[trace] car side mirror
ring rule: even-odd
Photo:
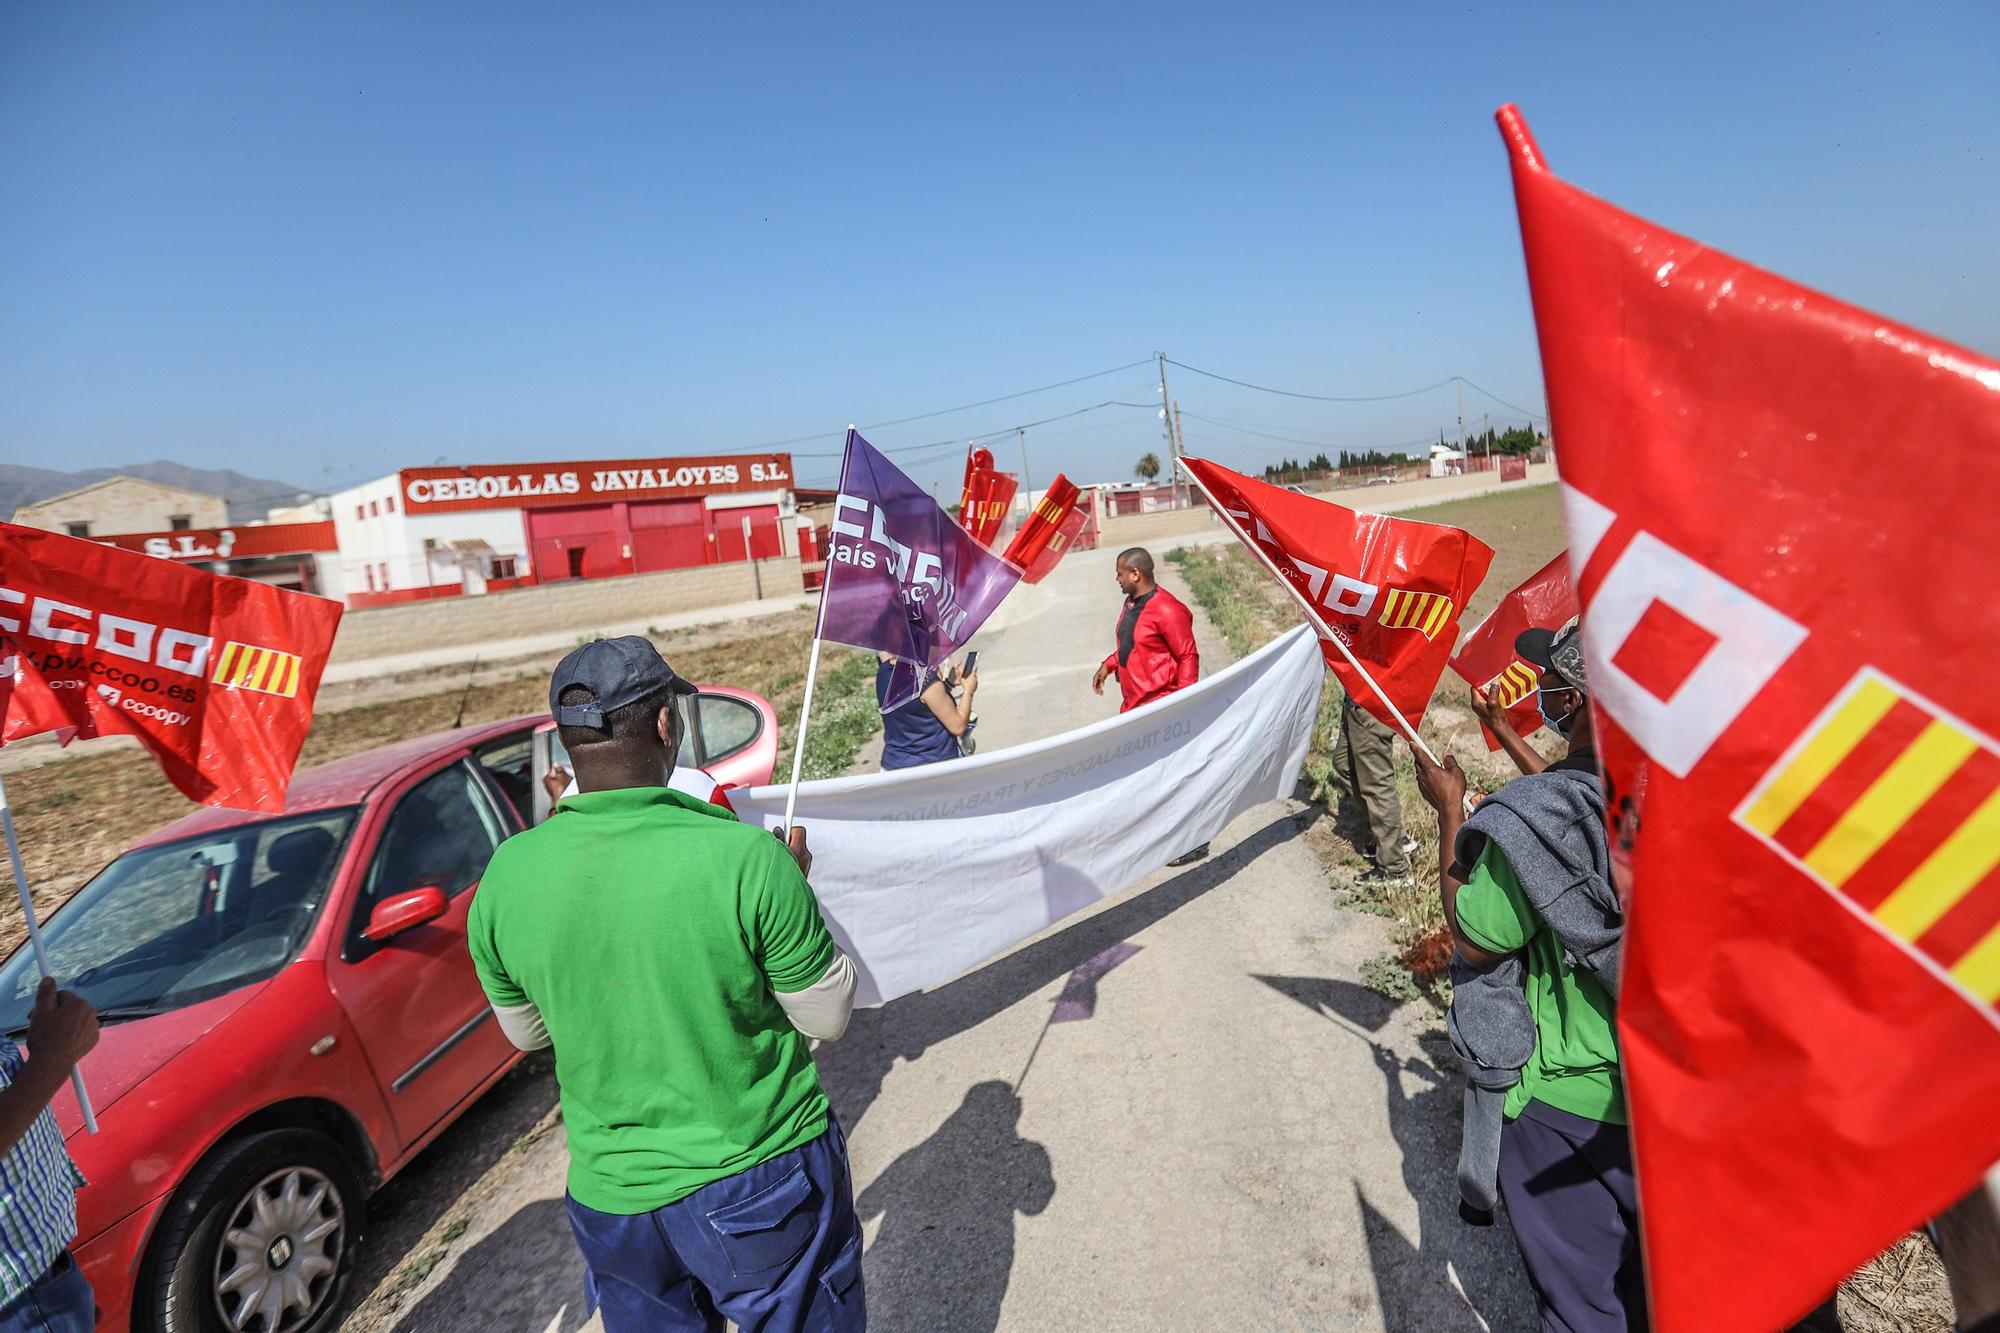
[[[380,943],[440,917],[447,911],[448,900],[441,888],[426,886],[393,895],[376,904],[361,935],[371,942]]]

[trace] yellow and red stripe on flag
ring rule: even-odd
[[[297,655],[275,649],[228,640],[218,654],[212,679],[216,684],[231,688],[249,689],[285,697],[295,697],[299,686],[301,662]]]
[[[1540,674],[1535,667],[1517,658],[1487,684],[1488,694],[1503,708],[1510,708],[1535,694],[1539,688]]]
[[[1451,619],[1453,608],[1450,598],[1444,594],[1389,588],[1383,593],[1383,607],[1377,622],[1388,628],[1409,628],[1419,630],[1427,640],[1434,640]]]
[[[1920,958],[1932,971],[1983,1006],[2000,1001],[2000,745],[1874,669],[1863,669],[1757,785],[1736,812],[1737,821]]]

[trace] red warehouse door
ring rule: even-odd
[[[629,510],[635,572],[646,572],[697,566],[707,562],[702,503],[698,500],[631,503]]]
[[[608,506],[553,509],[530,509],[523,511],[536,582],[550,582],[574,577],[597,578],[630,572],[617,535],[614,515]]]
[[[751,542],[750,551],[758,558],[773,558],[782,554],[777,505],[765,505],[712,511],[709,516],[713,524],[719,561],[726,563],[746,560],[744,541],[743,522],[746,518],[750,521]]]

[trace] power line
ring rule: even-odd
[[[1419,389],[1390,394],[1363,396],[1339,396],[1308,393],[1275,388],[1246,381],[1209,371],[1168,358],[1169,364],[1205,377],[1251,389],[1283,396],[1317,401],[1354,403],[1387,401],[1420,396],[1451,384],[1453,379],[1449,378]]]
[[[1075,377],[1051,384],[1001,395],[984,400],[890,420],[862,425],[859,430],[879,429],[933,418],[1054,390],[1153,363],[1150,357],[1126,365]],[[742,446],[746,449],[764,449],[839,437],[845,432],[822,432],[814,434]]]
[[[963,448],[966,441],[977,442],[1003,437],[1016,431],[1032,428],[1110,407],[1153,409],[1157,406],[1150,402],[1133,403],[1116,398],[1034,421],[1012,424],[994,430],[973,433],[966,436],[880,449],[883,454],[900,455],[952,448]],[[794,458],[836,458],[843,457],[844,451],[794,452]]]
[[[1523,414],[1531,420],[1548,421],[1545,416],[1500,398],[1473,382],[1463,377],[1459,377],[1464,384],[1492,400],[1515,411]]]

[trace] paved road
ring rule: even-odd
[[[866,1279],[873,1327],[880,1330],[1219,1329],[1516,1329],[1530,1326],[1531,1306],[1504,1227],[1478,1232],[1457,1221],[1453,1177],[1459,1092],[1434,1016],[1420,1006],[1397,1007],[1360,984],[1360,964],[1387,949],[1383,922],[1339,910],[1301,833],[1309,807],[1282,801],[1248,812],[1215,841],[1210,859],[1185,871],[1165,871],[969,976],[856,1016],[848,1035],[816,1055],[850,1142],[867,1237]],[[484,1109],[443,1141],[437,1178],[391,1187],[407,1234],[371,1249],[368,1276],[378,1289],[349,1324],[354,1328],[578,1330],[597,1327],[581,1316],[580,1270],[559,1211],[565,1156],[559,1131],[503,1155],[504,1135],[548,1106],[545,1075],[529,1075],[502,1093],[487,1129]],[[1075,555],[1042,587],[1021,589],[982,635],[981,739],[990,746],[1058,733],[1115,710],[1088,690],[1118,607],[1109,551]],[[1228,649],[1197,619],[1205,666],[1224,666]],[[442,1212],[425,1198],[477,1177],[464,1199]],[[417,1257],[423,1276],[383,1273],[399,1252]],[[1088,1019],[1048,1024],[1059,995]]]

